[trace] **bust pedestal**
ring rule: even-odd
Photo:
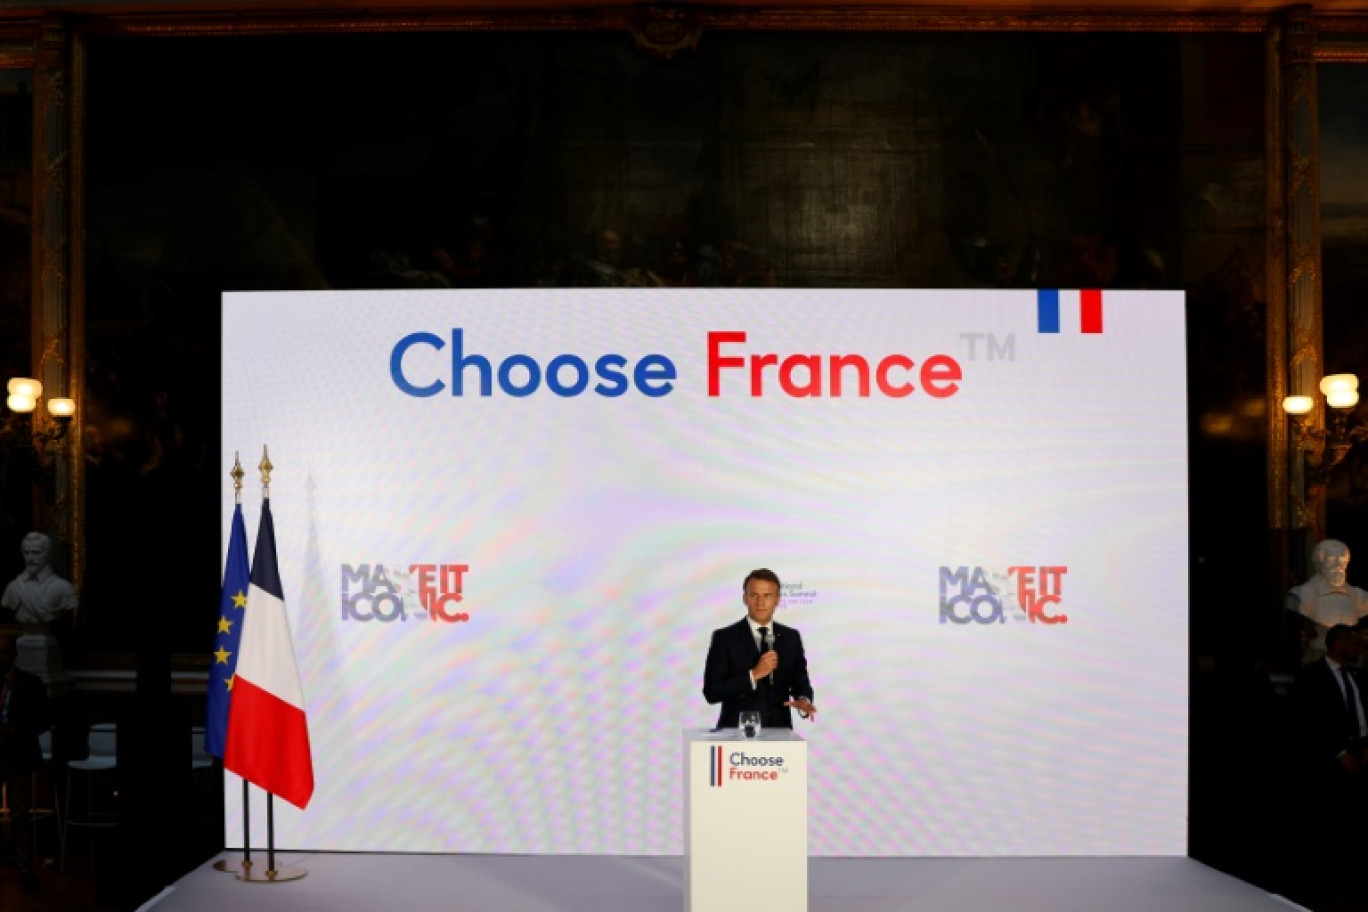
[[[70,692],[73,687],[74,677],[64,669],[60,644],[57,638],[42,628],[34,625],[26,625],[26,632],[16,639],[17,654],[16,665],[21,669],[37,676],[47,685],[49,696],[55,697]]]

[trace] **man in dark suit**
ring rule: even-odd
[[[706,659],[703,692],[708,704],[721,704],[717,728],[737,728],[739,713],[744,710],[759,710],[762,727],[792,728],[791,709],[795,709],[805,718],[815,720],[816,710],[802,640],[797,630],[772,621],[780,599],[780,581],[774,572],[763,568],[752,571],[743,582],[743,601],[747,608],[747,617],[732,625],[714,631]]]
[[[1326,655],[1301,669],[1295,679],[1293,692],[1296,722],[1299,732],[1299,749],[1312,772],[1357,778],[1364,776],[1368,733],[1364,727],[1368,714],[1362,689],[1357,674],[1357,666],[1362,647],[1359,632],[1346,625],[1335,625],[1326,634]]]
[[[11,830],[23,890],[31,892],[40,889],[33,867],[30,815],[33,799],[33,777],[43,761],[38,736],[51,727],[46,688],[41,679],[16,667],[17,652],[15,638],[8,634],[0,634],[0,781],[5,787],[10,807],[14,815]]]
[[[1305,812],[1300,838],[1306,872],[1320,882],[1317,886],[1334,894],[1356,887],[1356,883],[1339,882],[1337,871],[1357,876],[1357,865],[1365,848],[1362,821],[1368,810],[1368,705],[1357,667],[1362,648],[1359,630],[1343,624],[1331,627],[1326,633],[1326,655],[1299,669],[1294,682],[1293,697],[1296,749],[1302,760],[1299,793]]]

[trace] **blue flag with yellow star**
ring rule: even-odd
[[[222,588],[220,612],[210,670],[205,730],[205,748],[211,754],[222,759],[225,752],[229,707],[250,577],[247,540],[241,504],[236,504],[234,512]]]

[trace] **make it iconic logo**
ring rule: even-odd
[[[463,591],[468,564],[409,564],[406,569],[382,564],[363,563],[359,565],[341,564],[341,611],[343,621],[377,621],[385,623],[408,620],[418,620],[447,623],[468,622],[469,612],[457,610],[464,598]]]
[[[1068,572],[1067,566],[1011,566],[1003,573],[990,573],[982,567],[943,567],[939,568],[940,624],[1004,624],[1010,614],[1014,619],[1049,625],[1068,623],[1068,616],[1055,610],[1061,604],[1063,576]]]
[[[710,748],[709,787],[720,788],[727,782],[774,782],[788,772],[782,755],[759,754],[737,749],[728,751],[721,745]]]

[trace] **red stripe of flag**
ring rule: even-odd
[[[1097,289],[1082,289],[1080,293],[1080,328],[1082,333],[1098,334],[1103,332],[1102,291]]]
[[[716,749],[716,773],[717,779],[716,783],[717,787],[722,787],[722,768],[723,748],[719,745]]]
[[[314,788],[307,724],[305,712],[245,679],[239,673],[234,680],[225,761],[227,768],[301,809],[307,805]]]

